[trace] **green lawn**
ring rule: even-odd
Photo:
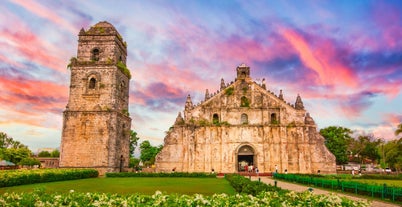
[[[138,193],[152,195],[158,190],[169,194],[173,193],[190,195],[195,193],[207,195],[218,193],[234,194],[235,192],[226,179],[214,178],[168,178],[152,177],[154,178],[146,177],[131,177],[129,178],[93,178],[77,180],[43,183],[27,185],[8,187],[0,188],[0,193],[9,192],[30,192],[36,189],[45,189],[45,191],[49,193],[54,192],[68,192],[71,190],[78,192],[99,192],[125,194]]]
[[[348,181],[359,182],[369,184],[381,185],[386,184],[388,186],[398,187],[402,187],[402,180],[391,180],[369,179],[351,179],[349,180],[345,180]]]

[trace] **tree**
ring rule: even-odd
[[[395,132],[395,136],[397,136],[402,133],[402,123],[400,123],[397,127],[396,131]]]
[[[135,150],[138,144],[139,137],[138,137],[136,132],[132,130],[131,129],[130,138],[130,147],[129,149],[130,153],[130,157],[133,157],[134,155]]]
[[[27,147],[18,141],[14,140],[5,133],[4,132],[0,132],[0,147],[1,149],[14,148],[20,148]]]
[[[60,155],[60,154],[59,150],[56,149],[54,150],[50,153],[51,158],[52,157],[58,158]]]
[[[39,166],[41,164],[40,161],[35,158],[29,157],[25,157],[27,158],[23,158],[18,164],[20,165],[27,166],[32,166],[37,165]]]
[[[131,157],[129,162],[129,166],[130,168],[134,168],[138,169],[140,161],[140,159],[138,158]]]
[[[363,164],[365,160],[368,159],[374,162],[380,159],[379,147],[382,142],[380,139],[376,139],[373,135],[369,134],[371,135],[359,135],[356,140],[355,138],[351,143],[350,148],[353,154],[357,156],[357,161]]]
[[[324,128],[320,130],[320,134],[325,138],[325,144],[328,149],[336,158],[336,162],[338,165],[342,164],[346,164],[348,161],[348,150],[349,144],[352,140],[351,136],[352,132],[351,130],[347,128],[334,126],[329,126],[331,127]]]
[[[16,164],[17,164],[23,159],[31,156],[32,152],[27,148],[25,147],[23,148],[11,148],[3,149],[1,154],[0,152],[0,158],[6,160],[10,161]]]
[[[398,139],[400,140],[393,140],[386,143],[383,147],[384,147],[385,157],[385,162],[389,165],[388,167],[392,168],[398,171],[400,171],[402,167],[402,138]]]
[[[42,151],[38,153],[38,157],[51,157],[51,153],[47,151]]]
[[[140,156],[141,161],[148,164],[154,164],[156,155],[162,150],[163,146],[161,145],[157,147],[151,145],[149,141],[147,139],[140,144],[141,155]]]
[[[0,132],[0,159],[2,159],[10,161],[16,164],[18,164],[23,158],[30,157],[32,153],[28,148],[28,147],[10,137],[5,133],[4,132]]]

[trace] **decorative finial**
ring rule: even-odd
[[[85,35],[86,34],[84,28],[80,28],[82,29],[80,30],[79,35]]]
[[[192,104],[190,93],[187,97],[185,105],[185,110],[189,110],[193,109],[193,102]]]
[[[282,89],[280,91],[279,98],[280,100],[284,100],[283,96]]]
[[[263,77],[262,82],[262,86],[261,84],[262,88],[266,89],[265,77],[264,79]]]
[[[304,106],[301,98],[299,94],[298,94],[295,104],[295,108],[299,110],[303,110],[304,108]]]
[[[181,112],[179,112],[177,117],[175,121],[175,124],[183,124],[184,122],[184,120],[181,114]]]
[[[225,83],[223,78],[221,79],[220,90],[223,90],[225,87]]]
[[[207,88],[205,94],[205,100],[204,98],[205,101],[209,99],[210,97],[209,91]]]

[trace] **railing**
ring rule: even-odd
[[[385,184],[381,185],[375,185],[343,180],[327,179],[323,178],[306,176],[300,175],[288,174],[284,174],[274,173],[273,176],[276,179],[280,179],[303,184],[309,185],[313,185],[319,187],[325,188],[329,188],[333,190],[340,190],[343,192],[347,192],[374,197],[377,197],[383,199],[389,199],[393,201],[402,202],[402,188],[398,187],[390,187]]]

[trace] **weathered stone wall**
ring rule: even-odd
[[[190,96],[187,97],[183,119],[179,113],[174,126],[165,137],[164,149],[157,155],[156,162],[157,171],[169,171],[174,170],[188,172],[210,172],[213,168],[215,172],[234,173],[240,170],[238,158],[246,161],[250,164],[259,168],[260,172],[271,172],[277,170],[284,173],[285,169],[290,173],[315,173],[319,170],[323,173],[335,173],[335,158],[325,147],[324,140],[317,131],[314,121],[304,109],[300,96],[297,97],[294,105],[284,101],[282,91],[279,96],[266,89],[266,84],[256,84],[249,76],[249,69],[246,65],[237,67],[238,76],[235,81],[225,86],[223,78],[221,82],[221,88],[214,95],[206,91],[205,100],[197,105],[193,105]],[[243,147],[248,147],[251,152],[246,155],[239,151]]]
[[[118,62],[125,64],[127,52],[121,37],[112,25],[106,22],[100,22],[87,31],[81,30],[79,36],[79,40],[77,58],[73,58],[70,63],[71,77],[69,100],[64,113],[60,163],[60,167],[91,168],[95,168],[99,170],[100,174],[107,172],[115,172],[128,167],[129,159],[129,143],[131,124],[131,119],[128,115],[129,85],[129,77],[118,66]]]
[[[261,172],[271,172],[275,171],[275,164],[280,172],[284,172],[287,168],[288,172],[301,173],[315,173],[318,169],[323,173],[333,173],[335,169],[334,158],[332,154],[327,151],[323,147],[316,144],[317,139],[322,139],[321,137],[305,136],[305,130],[309,131],[309,128],[299,127],[279,127],[257,126],[250,126],[204,127],[194,128],[185,126],[177,126],[166,136],[164,148],[157,158],[157,167],[159,171],[164,171],[169,172],[175,167],[177,171],[194,172],[210,172],[212,168],[217,172],[232,173],[237,172],[237,153],[240,146],[249,145],[255,150],[255,160],[253,164],[259,167]],[[325,160],[332,160],[329,163]]]

